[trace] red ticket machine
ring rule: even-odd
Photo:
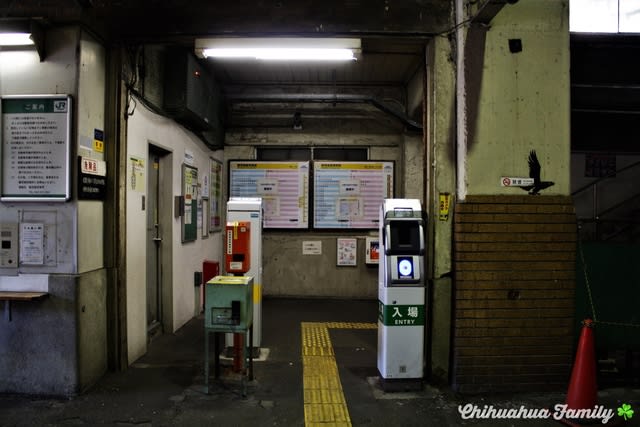
[[[236,274],[240,275],[250,271],[250,249],[251,245],[250,236],[250,221],[236,221],[234,222],[227,222],[226,227],[226,240],[225,263],[225,269],[228,274]]]

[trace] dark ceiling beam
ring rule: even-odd
[[[476,23],[481,24],[488,25],[506,4],[515,4],[519,0],[485,0],[478,8],[471,20],[472,23]]]

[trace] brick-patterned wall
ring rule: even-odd
[[[455,273],[455,307],[453,354],[453,388],[461,392],[558,390],[567,387],[573,356],[574,300],[576,247],[576,221],[573,204],[569,196],[471,196],[455,207],[454,253]]]

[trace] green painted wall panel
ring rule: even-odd
[[[576,280],[576,341],[581,329],[580,322],[586,318],[593,318],[594,308],[596,323],[594,332],[596,348],[618,350],[629,349],[640,350],[640,285],[638,281],[640,274],[640,243],[630,244],[595,242],[582,242],[578,248]],[[591,293],[593,304],[590,303],[589,292]],[[580,253],[582,249],[583,258]]]

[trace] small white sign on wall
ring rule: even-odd
[[[302,254],[305,255],[321,255],[322,253],[322,242],[320,241],[303,241],[302,244]]]
[[[44,223],[20,223],[20,264],[25,265],[44,265]]]

